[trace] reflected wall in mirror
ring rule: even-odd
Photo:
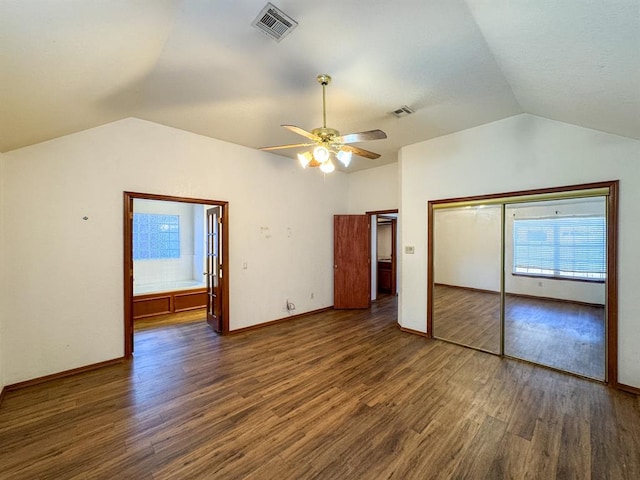
[[[505,250],[504,267],[505,283],[504,332],[505,338],[504,351],[506,355],[530,361],[599,380],[605,380],[605,353],[606,331],[605,303],[606,295],[606,197],[590,197],[511,204],[505,205]]]
[[[500,354],[500,314],[501,252],[501,205],[474,205],[468,206],[436,209],[433,213],[433,325],[433,337],[493,353]]]

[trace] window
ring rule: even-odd
[[[133,226],[133,260],[154,259],[180,258],[180,240],[179,215],[170,215],[139,213],[134,213]]]
[[[604,281],[606,277],[606,219],[602,216],[566,217],[523,219],[514,219],[513,232],[514,250],[513,274],[595,281]]]

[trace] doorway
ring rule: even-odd
[[[398,218],[398,209],[390,209],[366,212],[370,216],[371,232],[371,299],[376,300],[379,295],[397,295],[397,271],[398,245],[397,240]]]
[[[428,206],[428,234],[429,265],[427,334],[432,337],[499,355],[518,359],[588,378],[617,385],[617,288],[616,265],[617,211],[617,181],[606,182],[485,196],[431,201]]]
[[[125,357],[130,358],[133,353],[134,318],[147,314],[151,315],[159,308],[184,312],[197,307],[206,306],[208,319],[215,318],[215,326],[210,323],[216,332],[224,334],[229,332],[228,317],[229,294],[228,287],[228,202],[222,201],[130,192],[124,192],[124,307]],[[171,283],[176,287],[169,294],[134,296],[134,240],[136,244],[135,260],[154,258],[175,259],[160,267],[165,270],[188,269],[198,274],[198,278]],[[180,232],[179,213],[193,211],[193,236],[202,237],[202,242],[185,241],[185,232]],[[140,236],[134,239],[134,201],[141,205],[151,205],[149,212],[135,214],[135,221],[139,223],[138,228],[143,227]],[[142,268],[136,268],[138,280],[152,278],[147,274],[153,270],[149,263],[142,262]],[[176,212],[151,213],[155,205],[162,205],[164,201],[165,210],[171,205]],[[188,255],[180,255],[180,242],[195,245]],[[215,225],[212,224],[207,209],[215,213]],[[183,286],[189,282],[189,289]],[[159,252],[150,251],[160,248]]]
[[[334,215],[334,308],[340,309],[353,308],[369,308],[372,301],[377,299],[380,281],[384,281],[383,294],[397,295],[397,231],[398,209],[365,212],[363,215]],[[378,224],[382,225],[384,238],[378,238]],[[382,241],[385,246],[378,247]]]

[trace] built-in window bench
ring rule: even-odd
[[[206,307],[207,303],[207,291],[205,287],[197,287],[199,288],[182,289],[138,294],[134,292],[133,303],[133,319],[137,319],[172,313],[182,312]]]

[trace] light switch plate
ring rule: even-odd
[[[405,246],[405,254],[414,254],[415,248],[414,250],[414,246]]]

